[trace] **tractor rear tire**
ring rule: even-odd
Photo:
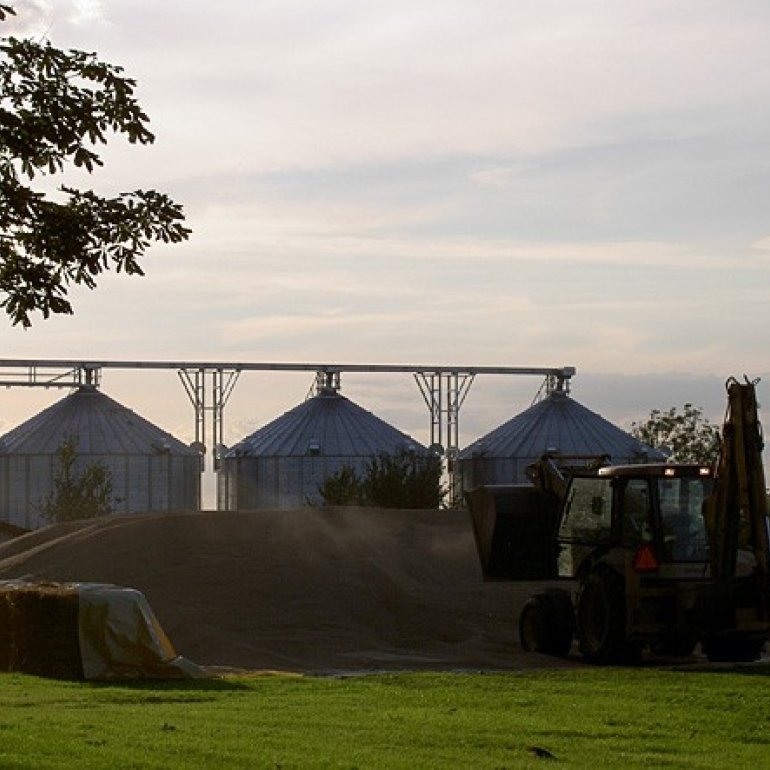
[[[640,646],[627,640],[625,636],[625,593],[622,578],[612,570],[602,569],[590,574],[583,583],[578,600],[577,621],[580,652],[586,661],[597,664],[638,662],[641,652]]]
[[[522,649],[526,651],[561,657],[566,657],[571,650],[573,638],[572,610],[568,595],[565,602],[546,593],[532,596],[525,604],[519,618],[519,637]]]

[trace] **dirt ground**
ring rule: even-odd
[[[180,654],[205,666],[326,673],[426,669],[501,670],[578,664],[521,652],[515,642],[514,619],[534,585],[482,582],[468,514],[462,511],[399,511],[376,509],[305,509],[291,511],[219,512],[117,516],[91,523],[52,526],[0,546],[0,579],[21,578],[50,581],[111,583],[141,589]]]

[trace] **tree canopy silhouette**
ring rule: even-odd
[[[667,451],[670,461],[684,463],[712,463],[718,459],[721,443],[721,430],[703,417],[702,409],[687,402],[681,411],[674,406],[665,411],[653,408],[648,419],[639,423],[631,423],[631,434],[648,445]]]
[[[151,144],[155,137],[148,127],[149,119],[134,97],[135,81],[124,76],[121,67],[101,62],[94,53],[59,49],[48,43],[8,36],[0,39],[0,304],[15,325],[31,326],[31,314],[37,310],[44,316],[73,313],[67,291],[75,284],[95,289],[97,277],[110,269],[130,275],[144,275],[139,260],[152,242],[181,242],[191,233],[183,224],[182,207],[160,191],[139,189],[109,198],[62,184],[53,195],[33,188],[37,176],[55,175],[72,166],[91,172],[103,163],[97,150],[112,135],[124,135],[130,143]],[[0,3],[0,25],[16,12],[11,6]]]

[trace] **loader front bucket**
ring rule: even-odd
[[[530,485],[483,485],[466,493],[466,501],[471,513],[474,534],[484,580],[547,580],[557,578],[557,558],[556,529],[558,506],[556,498]]]

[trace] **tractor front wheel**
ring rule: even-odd
[[[586,661],[599,664],[610,663],[630,663],[638,661],[641,651],[641,647],[628,641],[625,636],[625,595],[623,581],[618,574],[608,569],[594,571],[588,576],[583,584],[579,595],[577,617],[579,644],[580,651]]]

